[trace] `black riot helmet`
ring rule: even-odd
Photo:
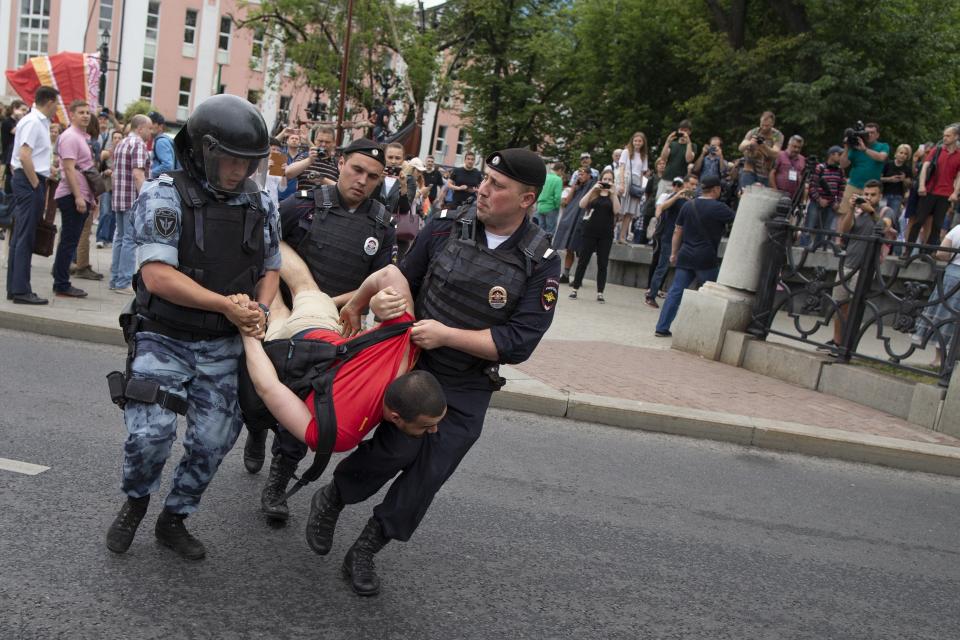
[[[267,159],[270,152],[268,129],[262,117],[252,104],[237,96],[222,94],[207,98],[196,108],[174,139],[175,151],[182,166],[196,179],[206,181],[214,190],[226,194],[236,194],[258,190],[262,187],[265,179]]]

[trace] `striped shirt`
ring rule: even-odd
[[[817,165],[809,182],[809,196],[811,200],[816,201],[822,197],[830,200],[832,204],[840,204],[844,190],[846,181],[843,172],[839,167],[826,165],[822,163]],[[824,188],[829,189],[826,192]]]
[[[338,163],[336,157],[318,157],[297,177],[297,190],[311,189],[323,185],[323,177],[337,183],[339,176]],[[309,157],[309,152],[303,152],[297,156],[296,161],[302,160]]]
[[[132,208],[138,194],[137,186],[133,174],[134,169],[143,169],[145,178],[149,175],[149,169],[150,159],[145,142],[137,135],[131,132],[128,136],[119,142],[113,150],[113,178],[112,207],[114,211],[125,211]]]

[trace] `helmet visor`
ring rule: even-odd
[[[204,149],[203,159],[204,163],[204,173],[208,183],[213,189],[226,194],[237,194],[257,192],[264,188],[268,165],[269,157],[241,157],[231,154],[222,148]]]

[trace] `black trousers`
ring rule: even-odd
[[[933,220],[930,235],[926,240],[927,245],[939,245],[941,229],[943,228],[946,213],[951,207],[948,197],[929,194],[920,197],[915,215],[915,222],[909,233],[908,242],[915,242],[921,229],[928,217],[932,216]]]
[[[409,540],[425,514],[435,495],[479,437],[492,392],[480,390],[466,390],[444,386],[448,409],[436,432],[419,439],[408,436],[390,423],[384,422],[377,428],[372,438],[366,440],[335,468],[334,481],[345,504],[356,504],[370,497],[399,473],[382,502],[374,508],[374,515],[388,538],[403,541]]]
[[[596,238],[583,236],[581,240],[581,247],[578,253],[578,261],[572,288],[577,289],[582,285],[582,281],[592,256],[596,253],[597,257],[597,293],[603,293],[605,287],[609,257],[613,242],[613,237]]]
[[[273,456],[281,455],[294,464],[294,467],[307,455],[308,449],[307,445],[299,440],[281,427],[277,427],[272,443],[271,452]]]

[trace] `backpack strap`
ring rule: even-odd
[[[366,348],[402,334],[412,327],[413,322],[403,322],[382,327],[364,334],[346,343],[337,346],[336,360],[326,363],[320,363],[313,369],[309,387],[314,391],[314,416],[318,430],[318,443],[312,464],[297,478],[295,484],[275,504],[286,501],[303,487],[320,477],[328,465],[336,441],[337,431],[337,421],[333,401],[333,384],[336,374],[341,366]],[[292,354],[297,341],[291,341],[290,353]]]

